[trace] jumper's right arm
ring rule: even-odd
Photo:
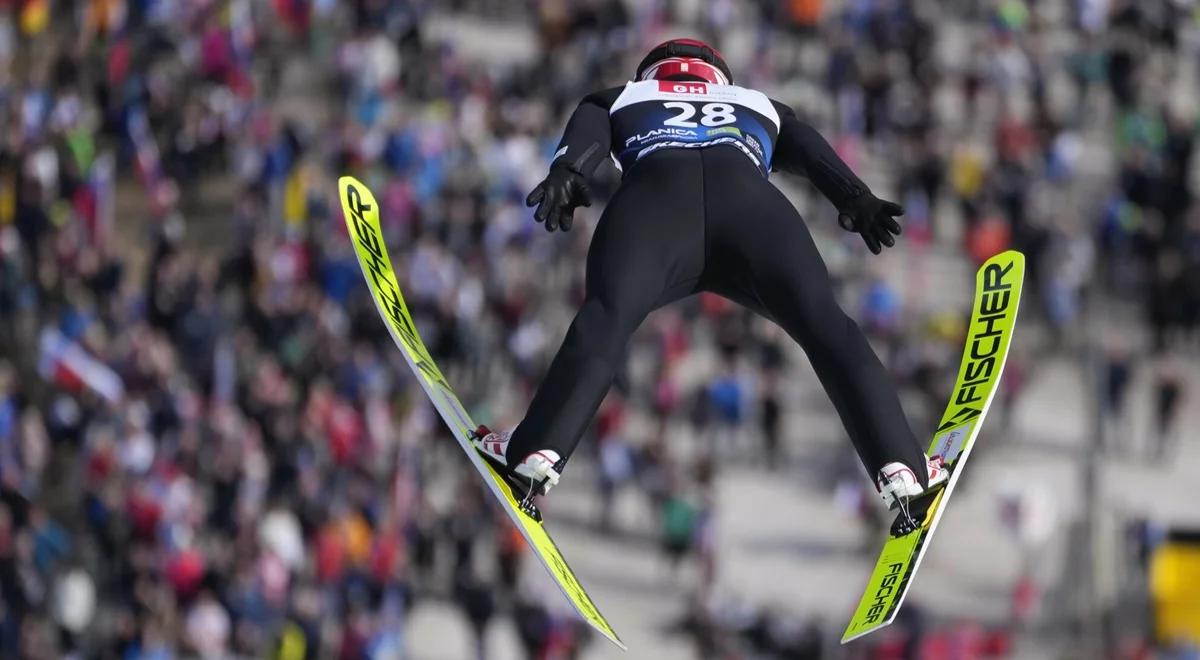
[[[774,163],[775,169],[808,177],[821,192],[839,211],[838,222],[846,230],[859,233],[871,252],[877,254],[885,247],[895,246],[895,237],[901,234],[902,229],[895,217],[903,214],[903,208],[898,204],[876,197],[836,153],[826,140],[810,125],[800,120],[791,108],[777,101],[773,101],[780,118],[780,128]]]
[[[525,199],[528,206],[537,206],[534,216],[536,221],[544,223],[548,232],[558,228],[570,230],[573,220],[573,209],[578,206],[590,206],[590,192],[586,180],[609,154],[611,138],[609,109],[622,88],[615,88],[591,94],[584,98],[570,117],[547,176]]]

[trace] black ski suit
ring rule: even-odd
[[[571,117],[561,142],[556,163],[586,177],[610,154],[623,170],[623,180],[599,219],[586,261],[586,297],[525,416],[514,432],[507,454],[510,467],[535,450],[549,448],[569,458],[621,365],[629,338],[646,316],[654,309],[702,290],[720,294],[779,324],[805,351],[870,475],[892,460],[922,469],[926,459],[907,422],[891,380],[856,323],[845,314],[834,298],[828,272],[799,213],[767,177],[771,169],[805,175],[840,209],[869,192],[814,129],[799,120],[790,108],[749,89],[694,83],[646,81],[586,96]],[[927,470],[915,470],[923,485]]]

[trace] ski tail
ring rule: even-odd
[[[927,453],[942,456],[951,474],[947,484],[937,495],[926,517],[914,531],[887,539],[864,593],[841,641],[845,643],[886,626],[894,620],[905,597],[960,474],[997,390],[1010,347],[1022,289],[1025,268],[1024,257],[1020,252],[1009,250],[992,257],[978,269],[971,320],[956,383]]]
[[[379,206],[370,190],[353,177],[342,176],[338,183],[340,199],[351,241],[376,306],[392,338],[416,376],[421,386],[481,477],[559,588],[580,615],[599,632],[623,650],[625,646],[585,590],[540,522],[522,512],[505,479],[483,459],[470,442],[469,435],[476,426],[423,343],[403,297],[385,243],[379,219]]]

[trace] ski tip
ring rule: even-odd
[[[986,260],[985,265],[1001,262],[1021,263],[1023,270],[1025,255],[1020,251],[1013,249],[1009,249],[996,254]]]
[[[339,197],[344,204],[356,199],[373,200],[374,196],[368,187],[356,178],[349,175],[344,175],[338,178],[337,187]],[[355,192],[351,196],[351,191]],[[368,203],[374,205],[372,201]]]

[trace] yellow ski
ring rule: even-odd
[[[620,648],[626,648],[584,589],[533,511],[521,507],[513,495],[506,480],[487,463],[470,443],[468,434],[477,427],[434,362],[419,335],[402,296],[383,237],[379,221],[379,207],[371,191],[353,177],[346,176],[339,178],[339,195],[348,229],[361,267],[377,307],[392,337],[416,375],[421,385],[473,465],[576,611],[591,625]]]
[[[854,614],[841,640],[843,644],[890,624],[897,614],[972,447],[994,395],[1004,367],[1016,318],[1024,274],[1024,256],[1012,250],[991,257],[977,272],[975,298],[966,345],[952,396],[927,453],[942,456],[951,474],[945,486],[910,504],[907,514],[901,513],[894,524]]]

